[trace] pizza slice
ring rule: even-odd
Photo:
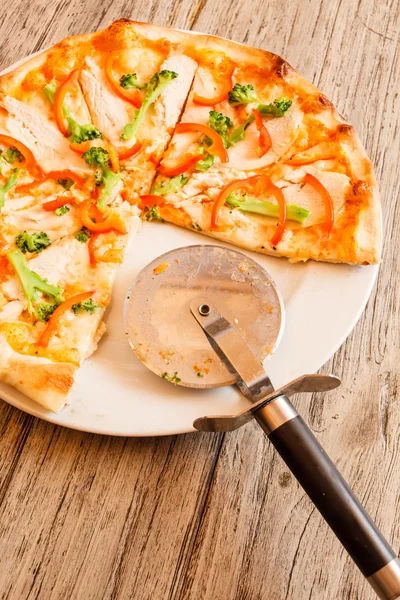
[[[105,329],[102,319],[106,308],[110,301],[113,282],[119,265],[122,261],[130,238],[140,227],[139,209],[121,198],[122,184],[121,174],[114,172],[107,152],[104,148],[92,147],[84,158],[81,171],[67,169],[45,173],[33,154],[21,141],[0,132],[1,162],[0,207],[0,380],[13,386],[48,409],[55,411],[64,405],[83,360],[92,353]],[[5,124],[15,117],[3,115]],[[96,187],[96,176],[100,173],[100,185]],[[29,122],[25,122],[24,128],[31,130]],[[108,190],[106,180],[114,184]]]
[[[272,54],[215,38],[209,38],[205,51],[198,55],[199,66],[184,112],[161,164],[151,194],[144,201],[154,216],[252,250],[297,261],[310,259],[357,264],[377,263],[380,259],[380,209],[379,194],[372,167],[353,128],[344,121],[327,98],[312,85],[303,79],[282,59]]]

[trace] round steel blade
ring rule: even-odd
[[[125,324],[130,344],[141,361],[156,374],[180,385],[199,388],[218,387],[235,383],[236,377],[216,354],[202,329],[192,315],[190,309],[190,301],[195,297],[201,295],[217,306],[222,315],[236,327],[257,358],[261,361],[274,352],[278,344],[283,327],[283,307],[280,295],[270,276],[257,262],[238,251],[214,245],[197,245],[176,249],[157,258],[141,271],[128,293],[125,303]]]

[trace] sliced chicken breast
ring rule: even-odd
[[[175,127],[183,108],[185,101],[190,90],[195,73],[198,65],[194,60],[189,57],[184,55],[176,54],[168,57],[161,66],[161,70],[170,70],[177,73],[178,77],[169,83],[155,103],[155,110],[154,125],[169,128]]]
[[[0,95],[0,106],[6,110],[0,112],[0,132],[15,138],[27,146],[32,152],[36,160],[44,172],[67,169],[79,172],[90,172],[89,168],[81,157],[69,148],[69,140],[61,134],[56,125],[45,118],[31,106],[9,96]]]
[[[120,136],[125,125],[130,122],[133,115],[134,107],[130,104],[118,96],[107,80],[104,69],[99,66],[92,58],[86,58],[86,68],[82,69],[80,76],[80,82],[86,102],[90,111],[93,123],[111,143],[117,146],[121,146],[121,141]]]

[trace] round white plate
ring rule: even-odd
[[[141,269],[159,255],[177,247],[201,243],[216,243],[213,239],[167,224],[145,222],[139,234],[133,240],[125,261],[119,270],[111,305],[106,314],[107,331],[94,355],[84,363],[76,387],[71,396],[71,404],[56,414],[50,413],[9,386],[0,383],[0,396],[11,404],[33,415],[57,424],[90,432],[128,436],[148,436],[174,434],[192,431],[192,422],[200,416],[235,412],[246,406],[247,401],[234,386],[212,390],[192,390],[175,386],[159,378],[142,365],[128,345],[123,322],[123,306],[126,292]],[[244,252],[260,263],[272,276],[281,291],[286,311],[286,325],[282,340],[276,352],[265,364],[274,385],[279,386],[305,373],[313,373],[327,361],[346,338],[359,318],[371,292],[378,270],[377,266],[357,267],[310,262],[303,264],[291,264],[286,260]]]
[[[119,270],[111,305],[106,314],[107,331],[94,355],[83,364],[75,390],[71,395],[71,404],[56,414],[47,411],[11,387],[0,383],[0,397],[21,410],[53,423],[90,432],[123,436],[156,436],[193,431],[192,422],[200,416],[238,412],[248,402],[234,386],[212,390],[192,390],[175,386],[159,378],[142,365],[128,345],[123,324],[123,306],[126,293],[139,271],[159,255],[178,247],[202,243],[219,243],[212,239],[168,224],[144,223],[142,230],[133,241],[124,263]],[[264,364],[276,388],[305,373],[314,373],[329,359],[347,337],[357,322],[371,293],[378,271],[378,266],[358,267],[310,262],[303,264],[291,264],[286,260],[244,252],[259,262],[272,276],[281,291],[286,311],[286,327],[277,352]],[[3,71],[10,71],[26,60],[26,58]]]

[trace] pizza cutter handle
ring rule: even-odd
[[[381,599],[390,600],[400,597],[400,561],[383,536],[378,530],[312,432],[285,396],[281,396],[256,412],[255,417],[284,461],[324,518],[356,564]]]

